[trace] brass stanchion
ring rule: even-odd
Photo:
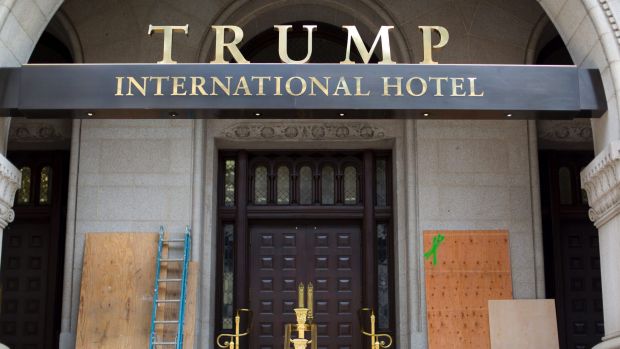
[[[366,336],[370,337],[371,341],[371,348],[374,349],[388,348],[392,346],[393,342],[392,337],[388,334],[382,334],[376,333],[375,323],[376,321],[376,317],[373,309],[369,308],[363,308],[359,310],[360,319],[360,323],[361,333]],[[370,323],[371,327],[370,332],[365,332],[363,324],[363,313],[370,313]],[[384,340],[380,340],[380,338],[385,338],[388,340],[387,344]]]
[[[252,312],[248,309],[238,309],[236,313],[235,320],[235,334],[220,334],[216,339],[216,343],[220,348],[225,349],[240,349],[240,337],[246,336],[250,333],[252,317]],[[240,326],[241,318],[240,314],[244,312],[248,313],[248,327],[245,333],[240,333]],[[220,341],[223,338],[230,338],[222,344]]]
[[[284,349],[290,349],[292,343],[295,349],[306,349],[309,343],[311,345],[311,349],[317,349],[317,329],[316,324],[312,324],[313,316],[313,306],[314,302],[313,295],[313,287],[312,283],[308,283],[307,294],[308,305],[304,308],[304,302],[306,294],[304,284],[300,283],[298,287],[298,307],[294,309],[296,316],[297,324],[285,324]],[[310,339],[306,339],[306,331],[310,331]],[[293,331],[297,331],[297,338],[292,338]]]

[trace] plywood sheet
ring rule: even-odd
[[[555,349],[559,348],[555,304],[555,300],[491,300],[489,304],[490,337],[492,349]]]
[[[158,233],[98,233],[86,235],[76,346],[80,349],[92,349],[148,348],[158,239]],[[184,336],[184,348],[193,348],[195,330],[198,269],[197,263],[193,262],[189,265],[188,276]],[[160,299],[179,299],[179,283],[161,283],[160,288]],[[181,263],[172,263],[162,267],[162,278],[180,278]],[[178,319],[178,304],[167,304],[157,315]],[[167,339],[174,340],[177,332],[173,330]],[[165,336],[169,334],[161,329],[160,334]]]
[[[512,299],[512,286],[508,232],[504,230],[496,231],[424,231],[424,251],[431,249],[434,236],[441,233],[445,238],[437,250],[437,265],[431,265],[432,258],[425,260],[425,275],[429,349],[479,349],[490,348],[488,313],[488,301],[498,299]]]
[[[186,309],[184,327],[184,335],[183,348],[194,348],[195,329],[196,321],[197,294],[198,274],[198,262],[191,262],[189,266],[187,284],[186,305]]]
[[[158,233],[99,233],[86,235],[76,342],[76,347],[82,349],[95,349],[144,348],[148,347],[149,332],[158,237]]]

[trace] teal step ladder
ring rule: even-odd
[[[156,266],[156,271],[150,332],[149,349],[168,348],[183,349],[183,332],[186,297],[186,290],[187,278],[190,255],[191,238],[189,226],[186,226],[184,237],[179,239],[167,238],[164,233],[164,229],[162,225],[160,228]],[[159,299],[159,290],[162,285],[166,285],[171,283],[180,283],[180,295],[179,299]],[[160,279],[160,274],[162,265],[167,266],[172,263],[182,263],[181,278],[170,278]],[[165,340],[163,334],[161,338],[157,338],[156,327],[158,325],[164,326],[164,330],[169,327],[176,326],[176,335],[174,341],[170,340]],[[171,246],[176,245],[180,247],[181,243],[183,247],[183,258],[171,258],[168,256],[162,256],[162,252],[164,245],[168,246],[168,255]],[[164,316],[166,306],[178,306],[178,310],[176,319],[164,319],[158,320],[157,315],[159,309]]]

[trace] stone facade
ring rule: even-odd
[[[214,213],[216,149],[227,148],[290,147],[357,149],[372,147],[394,151],[397,216],[397,234],[402,241],[397,252],[402,261],[397,270],[399,337],[401,348],[425,348],[424,290],[420,251],[420,233],[426,229],[506,229],[510,230],[514,293],[517,298],[534,298],[543,296],[538,198],[536,156],[531,123],[524,121],[461,121],[407,120],[350,122],[339,120],[270,121],[259,124],[255,121],[213,120],[86,120],[73,122],[71,186],[68,223],[65,280],[67,285],[63,299],[62,348],[72,348],[78,308],[83,234],[95,231],[153,231],[162,223],[177,231],[190,221],[197,234],[193,257],[202,263],[202,293],[198,326],[200,347],[211,346],[214,297],[208,285],[213,279]],[[592,217],[611,247],[618,245],[617,188],[615,140],[620,139],[620,121],[617,92],[620,87],[620,33],[616,19],[620,12],[614,0],[539,0],[540,6],[534,1],[464,0],[418,1],[393,0],[293,1],[160,1],[150,0],[108,1],[66,0],[59,13],[68,38],[66,43],[85,63],[154,62],[161,56],[161,39],[144,37],[149,24],[173,23],[190,25],[190,36],[175,38],[174,58],[180,62],[205,62],[212,54],[213,35],[208,31],[211,24],[233,23],[243,26],[248,38],[277,24],[298,20],[311,20],[340,25],[355,22],[367,36],[380,25],[395,25],[395,59],[400,63],[419,62],[421,50],[417,26],[430,23],[446,26],[452,35],[449,45],[436,58],[442,63],[480,63],[523,64],[534,53],[540,23],[551,20],[562,36],[576,65],[601,69],[610,111],[602,119],[592,121],[591,133],[596,151],[602,153],[581,175],[592,204]],[[0,66],[16,66],[27,61],[36,41],[63,1],[58,0],[0,0]],[[619,265],[613,249],[602,252],[605,323],[610,346],[620,324],[615,314],[620,313],[620,305],[612,296],[620,284]],[[5,119],[3,134],[7,139],[9,118]],[[8,210],[13,201],[6,199]]]

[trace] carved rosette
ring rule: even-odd
[[[21,184],[21,172],[5,157],[0,154],[0,229],[4,229],[8,224],[14,220],[15,213],[12,209],[16,191],[18,190]]]
[[[587,192],[588,200],[590,204],[589,217],[598,228],[603,225],[618,214],[620,214],[620,141],[614,141],[589,164],[581,173],[581,186]]]
[[[313,123],[292,124],[278,123],[240,123],[232,126],[224,131],[224,137],[239,140],[349,140],[353,139],[364,140],[372,140],[386,137],[383,129],[365,122],[315,122]]]

